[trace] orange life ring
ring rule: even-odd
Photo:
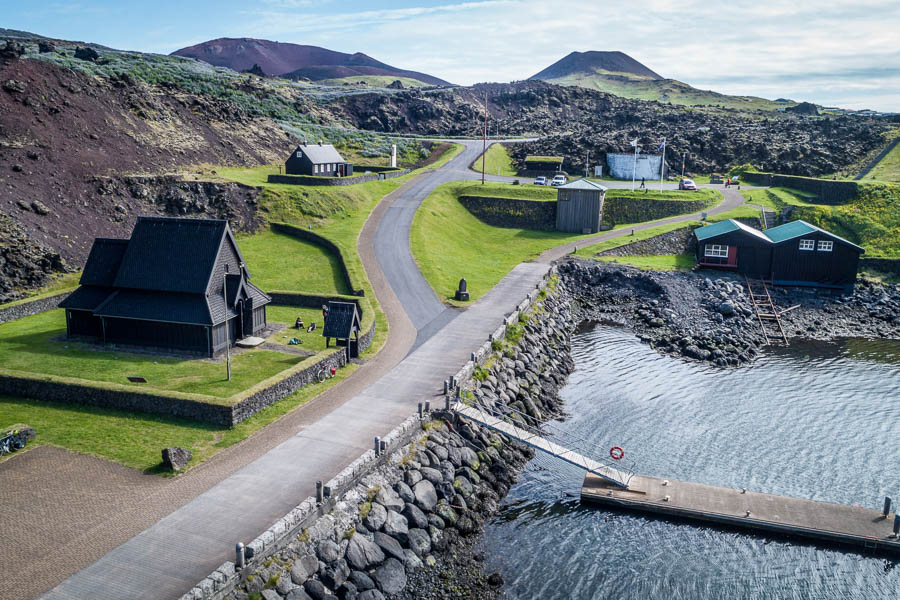
[[[612,459],[619,460],[623,458],[625,454],[624,450],[620,446],[615,446],[610,449],[609,453]]]

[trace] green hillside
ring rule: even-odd
[[[701,90],[674,79],[658,79],[625,73],[616,73],[599,69],[589,72],[573,73],[563,77],[547,79],[548,82],[560,85],[571,85],[597,90],[626,98],[662,102],[687,106],[718,106],[747,110],[774,110],[781,107],[794,106],[795,102],[779,102],[751,96],[731,96],[707,90]]]

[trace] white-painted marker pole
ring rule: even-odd
[[[665,166],[665,152],[666,148],[665,143],[665,138],[663,138],[662,143],[662,156],[660,172],[660,192],[664,191],[663,190],[663,177]]]

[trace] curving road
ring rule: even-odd
[[[414,411],[417,402],[440,396],[442,380],[467,361],[471,350],[475,349],[549,269],[549,262],[571,251],[571,243],[546,251],[537,261],[520,264],[484,296],[463,312],[446,308],[435,295],[416,266],[409,249],[409,232],[416,209],[436,186],[452,180],[481,178],[466,167],[480,154],[481,142],[464,142],[465,151],[442,168],[419,176],[389,195],[376,207],[362,231],[358,246],[367,272],[392,330],[385,348],[351,377],[307,405],[181,477],[160,484],[161,490],[118,506],[113,518],[86,524],[63,542],[50,535],[45,555],[29,558],[29,577],[18,580],[17,599],[58,584],[43,597],[50,599],[148,599],[179,596],[223,562],[232,558],[235,541],[249,541],[314,491],[314,481],[329,479],[368,448],[374,435],[384,435]],[[738,192],[728,189],[725,201],[709,213],[726,211],[744,201]],[[580,244],[629,234],[629,229],[603,233]],[[678,222],[697,218],[697,214],[674,217],[663,222]],[[75,498],[62,501],[70,512],[76,511]],[[77,571],[60,584],[58,577]],[[656,222],[635,229],[657,226]]]

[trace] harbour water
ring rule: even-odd
[[[598,325],[582,328],[572,339],[576,368],[562,392],[570,417],[554,425],[591,442],[601,455],[614,445],[623,447],[637,473],[881,509],[885,495],[900,500],[900,342],[848,340],[833,343],[793,342],[790,347],[769,349],[750,367],[723,370],[659,355],[625,330]],[[750,598],[894,598],[900,590],[900,573],[892,559],[785,539],[580,505],[578,496],[584,472],[539,454],[528,466],[505,500],[501,513],[487,525],[484,542],[488,572],[498,571],[505,577],[508,598],[574,599],[629,598],[689,599]]]

